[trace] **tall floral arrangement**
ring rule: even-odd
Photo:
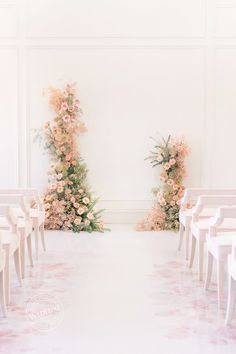
[[[179,227],[179,210],[180,200],[182,197],[184,192],[183,179],[186,173],[185,168],[184,161],[188,153],[188,148],[184,140],[185,139],[174,139],[169,136],[166,140],[162,138],[161,142],[156,142],[154,149],[148,159],[150,159],[153,167],[157,166],[161,166],[160,180],[163,184],[158,188],[152,189],[156,200],[154,205],[146,217],[138,224],[137,229],[146,231],[153,230],[170,230],[177,231]]]
[[[54,119],[50,122],[46,122],[44,126],[45,148],[49,151],[52,163],[49,172],[49,186],[44,197],[46,216],[45,227],[48,229],[54,229],[72,230],[75,232],[86,231],[90,232],[95,231],[103,231],[103,225],[100,219],[100,215],[101,211],[95,211],[94,208],[96,203],[88,189],[86,181],[87,175],[87,168],[80,155],[77,143],[77,137],[79,133],[83,133],[87,130],[81,120],[81,113],[80,102],[76,95],[75,85],[67,84],[63,90],[52,88],[49,89],[49,101],[50,107],[56,115]]]

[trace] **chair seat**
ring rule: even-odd
[[[45,216],[45,215],[44,211],[38,210],[39,209],[30,208],[30,218],[35,219],[37,219],[37,221],[39,224],[40,225],[44,222]],[[24,217],[24,214],[21,208],[14,208],[15,215],[19,217]]]
[[[185,226],[186,226],[186,224],[191,222],[193,213],[194,212],[194,208],[190,208],[192,209],[188,209],[181,211],[180,210],[179,218],[181,223]],[[216,209],[214,208],[204,208],[200,216],[200,219],[203,219],[212,217],[215,213]]]
[[[18,229],[23,229],[23,230],[25,233],[25,235],[29,235],[32,231],[32,221],[30,220],[26,220],[23,218],[19,217],[17,221],[17,225]]]
[[[217,259],[226,261],[229,254],[231,253],[232,249],[232,243],[235,238],[236,240],[236,232],[229,232],[227,233],[219,233],[214,237],[210,237],[208,233],[206,238],[207,244],[207,250]]]
[[[9,224],[6,218],[4,217],[0,217],[0,230],[9,230]]]
[[[12,254],[19,248],[20,242],[20,235],[18,235],[18,234],[6,231],[0,233],[1,237],[1,241],[2,243],[3,249],[7,249],[9,246],[9,253]]]
[[[197,238],[199,238],[199,237],[203,240],[204,240],[208,231],[212,218],[207,218],[205,219],[200,219],[200,220],[196,222],[192,222],[191,227],[191,231],[193,235]],[[219,226],[219,230],[222,232],[233,231],[235,230],[236,232],[236,219],[225,219],[221,225]]]

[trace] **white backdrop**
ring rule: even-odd
[[[158,173],[144,160],[152,146],[149,136],[156,136],[158,132],[162,134],[185,135],[192,151],[187,162],[188,177],[185,183],[189,186],[214,186],[235,187],[236,169],[234,164],[236,113],[236,0],[177,0],[0,0],[0,86],[1,108],[0,151],[1,164],[0,187],[24,185],[36,186],[43,190],[46,184],[48,160],[41,147],[33,142],[33,130],[41,127],[43,122],[53,117],[48,108],[47,98],[42,91],[51,85],[57,86],[76,81],[84,114],[84,120],[89,130],[80,140],[81,151],[89,167],[89,181],[93,189],[101,199],[100,205],[107,208],[106,221],[136,222],[150,205],[150,189],[158,183]]]

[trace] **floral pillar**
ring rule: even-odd
[[[100,219],[100,215],[101,211],[95,211],[94,209],[96,202],[89,191],[86,181],[87,177],[87,168],[80,155],[77,143],[78,134],[86,132],[85,125],[80,121],[81,113],[80,102],[76,95],[75,86],[67,84],[64,90],[49,88],[50,100],[50,108],[55,112],[56,116],[51,122],[46,122],[44,126],[45,130],[45,148],[49,151],[52,163],[49,172],[49,186],[44,197],[46,216],[45,227],[48,229],[61,230],[72,230],[75,232],[86,231],[90,232],[95,231],[103,231],[103,225]]]

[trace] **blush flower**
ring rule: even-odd
[[[71,119],[72,118],[68,115],[66,115],[62,117],[62,119],[65,123],[69,123]]]
[[[93,220],[94,218],[94,217],[93,213],[89,213],[88,212],[87,217],[89,220]]]
[[[84,212],[84,208],[83,207],[79,207],[77,210],[78,215],[82,215]]]
[[[89,198],[85,197],[82,199],[82,200],[84,204],[89,204]]]
[[[61,111],[66,111],[68,109],[68,105],[67,102],[63,102],[61,105]]]

